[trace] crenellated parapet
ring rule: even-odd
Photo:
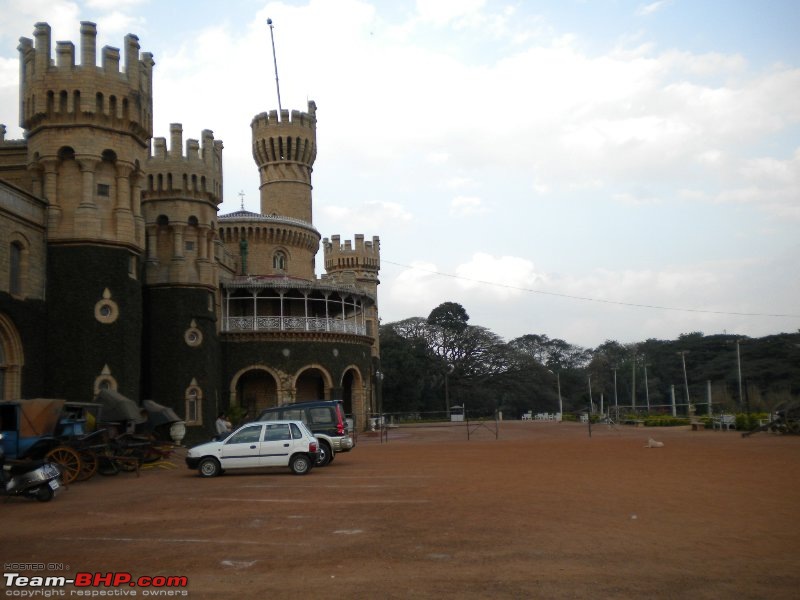
[[[133,135],[143,147],[152,135],[152,75],[154,63],[151,53],[140,53],[139,38],[131,33],[125,37],[123,50],[105,45],[101,52],[101,64],[97,65],[96,48],[96,24],[84,20],[81,24],[80,63],[77,63],[74,43],[67,41],[56,41],[55,61],[52,57],[51,27],[46,23],[35,24],[34,39],[20,38],[20,125],[33,135],[42,125],[85,125],[107,127]],[[120,64],[124,56],[124,69]]]
[[[345,270],[371,272],[377,273],[380,269],[380,240],[378,236],[373,236],[372,241],[365,241],[364,234],[355,234],[354,246],[348,239],[342,245],[340,235],[333,235],[329,242],[328,238],[323,239],[324,261],[326,271],[330,274],[336,271],[341,271]]]
[[[168,148],[166,137],[153,138],[153,149],[144,166],[145,178],[142,194],[142,209],[147,233],[146,280],[147,285],[173,285],[204,286],[210,289],[216,286],[218,273],[215,267],[215,255],[217,206],[222,200],[222,141],[214,139],[212,130],[203,130],[200,141],[188,138],[184,147],[182,126],[178,122],[170,125],[170,144]]]
[[[203,130],[200,142],[196,139],[187,139],[184,152],[182,124],[174,123],[170,125],[170,144],[168,149],[166,138],[158,137],[153,139],[153,149],[145,164],[146,182],[143,192],[143,201],[165,198],[174,199],[178,198],[211,201],[216,207],[222,200],[222,156],[223,144],[221,140],[215,140],[211,130]]]
[[[380,238],[374,235],[371,241],[365,240],[364,234],[355,234],[353,243],[349,240],[342,242],[339,235],[333,235],[329,241],[326,237],[322,242],[326,274],[322,277],[327,281],[337,284],[354,284],[358,289],[374,298],[377,298],[377,287],[380,282],[378,278],[380,267]],[[379,356],[379,340],[377,335],[379,320],[377,302],[365,308],[365,321],[368,335],[373,337],[372,350],[373,356]]]
[[[311,193],[311,175],[316,157],[316,104],[309,100],[307,112],[282,110],[259,114],[251,121],[253,157],[259,169],[260,181],[261,214],[276,214],[312,222]]]

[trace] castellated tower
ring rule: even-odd
[[[261,213],[265,215],[275,214],[312,223],[312,195],[311,174],[316,155],[316,104],[309,100],[307,113],[294,110],[290,112],[286,110],[258,114],[251,122],[253,156],[259,170]]]
[[[355,246],[347,239],[342,245],[340,235],[332,235],[330,242],[327,237],[322,242],[326,274],[325,279],[337,285],[354,285],[368,294],[373,298],[377,299],[377,287],[380,282],[378,276],[380,269],[380,240],[378,236],[373,236],[372,241],[365,241],[363,234],[355,234]],[[378,334],[379,319],[377,307],[377,301],[367,308],[366,322],[368,335],[374,336],[373,351],[374,356],[379,356]]]
[[[222,142],[214,139],[211,130],[203,130],[200,141],[188,138],[184,153],[182,125],[174,122],[170,127],[170,148],[165,137],[154,138],[153,152],[145,164],[146,177],[142,198],[142,210],[146,225],[146,249],[144,265],[145,346],[150,349],[144,359],[145,397],[173,400],[184,397],[187,389],[218,389],[219,346],[216,331],[216,292],[219,279],[215,254],[217,208],[222,199]]]
[[[124,41],[124,66],[121,70],[120,49],[104,46],[100,65],[96,64],[96,24],[82,21],[80,64],[72,42],[56,42],[55,62],[51,56],[51,29],[47,23],[35,24],[34,39],[20,38],[20,125],[26,129],[28,168],[31,175],[31,192],[47,200],[48,244],[47,298],[51,301],[48,311],[48,343],[51,353],[47,390],[56,397],[91,399],[98,386],[110,386],[129,396],[139,397],[142,312],[139,266],[144,244],[144,224],[140,207],[142,172],[152,130],[152,55],[139,53],[138,37],[129,34]]]

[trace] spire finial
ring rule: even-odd
[[[245,194],[243,190],[241,191],[240,191],[238,195],[239,195],[241,204],[241,210],[244,211],[244,198]]]

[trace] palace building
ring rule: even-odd
[[[135,400],[150,399],[174,409],[191,426],[211,431],[218,411],[239,405],[254,417],[262,408],[311,399],[341,399],[360,428],[375,407],[379,358],[377,290],[380,265],[380,238],[321,238],[312,221],[312,171],[316,155],[316,104],[310,101],[306,111],[269,111],[252,118],[252,152],[260,181],[260,212],[217,213],[223,198],[222,144],[209,129],[184,142],[181,124],[171,124],[168,138],[153,136],[152,54],[141,51],[136,35],[125,36],[123,48],[103,47],[98,65],[95,23],[81,22],[79,56],[72,42],[57,41],[53,58],[50,26],[37,22],[32,39],[20,38],[20,124],[25,133],[23,140],[5,140],[6,127],[0,124],[0,399],[47,397],[88,402],[102,389],[112,389]],[[325,273],[317,277],[315,259],[322,245]]]

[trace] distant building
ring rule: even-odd
[[[5,140],[5,125],[0,134],[0,398],[53,397],[90,402],[100,389],[110,388],[136,400],[149,398],[171,407],[191,425],[211,430],[218,411],[237,404],[255,414],[264,407],[311,399],[341,399],[361,427],[375,407],[376,374],[379,363],[377,286],[380,263],[379,238],[341,241],[338,235],[322,239],[312,222],[311,174],[316,154],[316,105],[309,101],[307,112],[271,111],[252,118],[252,151],[260,176],[260,214],[243,210],[218,216],[223,196],[222,143],[208,130],[184,143],[181,124],[171,124],[169,140],[153,137],[152,54],[141,53],[137,36],[126,35],[123,50],[104,46],[97,65],[95,23],[82,22],[80,57],[71,42],[56,42],[53,60],[49,24],[36,23],[33,39],[20,38],[20,124],[25,131],[25,140]],[[326,275],[316,277],[314,259],[322,243]]]

